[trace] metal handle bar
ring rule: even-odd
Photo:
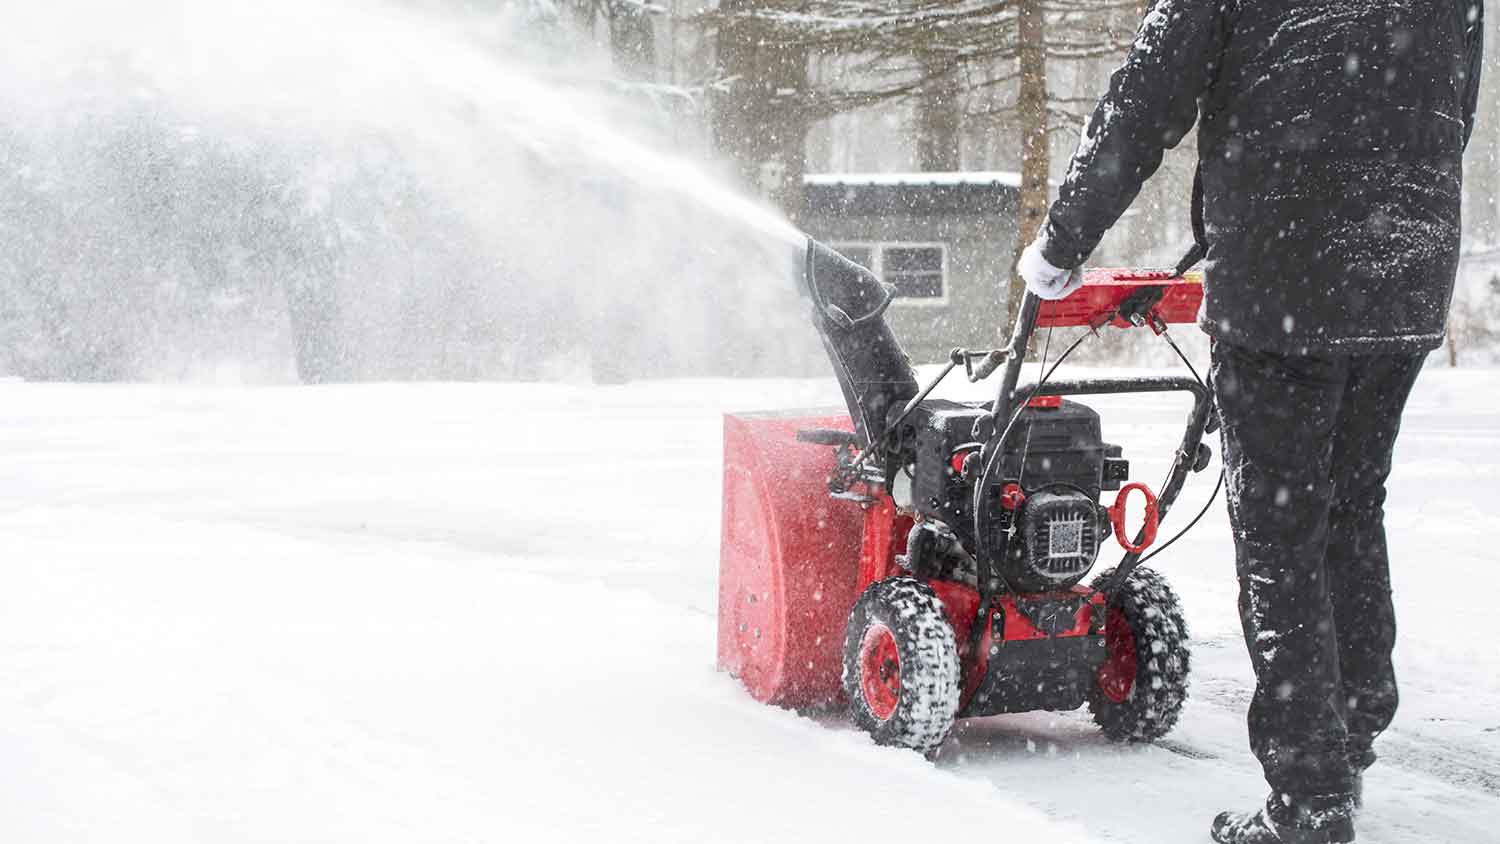
[[[1097,395],[1154,392],[1190,392],[1194,398],[1194,405],[1189,417],[1183,439],[1175,456],[1168,481],[1158,495],[1158,523],[1163,522],[1180,493],[1189,474],[1198,462],[1199,449],[1214,409],[1212,394],[1208,387],[1191,378],[1160,376],[1138,378],[1101,379],[1049,382],[1041,386],[1038,395]],[[1112,601],[1116,591],[1138,564],[1142,556],[1141,552],[1127,552],[1109,582],[1101,587],[1107,599]],[[1143,544],[1144,529],[1133,544]]]
[[[1042,300],[1028,290],[1023,296],[1009,343],[1003,351],[1005,370],[992,410],[995,420],[1009,419],[1012,408],[1012,402],[1025,360],[1025,354],[1039,317]]]

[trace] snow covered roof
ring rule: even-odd
[[[841,217],[847,216],[948,215],[994,215],[1015,207],[1022,179],[1019,174],[999,171],[959,172],[820,173],[804,175],[804,200],[807,213]]]
[[[805,185],[828,186],[985,186],[995,185],[1016,188],[1021,187],[1021,174],[1004,171],[958,171],[954,172],[891,172],[869,173],[828,173],[806,174],[804,180]]]

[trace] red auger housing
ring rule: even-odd
[[[932,753],[945,740],[955,719],[1031,710],[1071,710],[1088,703],[1105,733],[1119,740],[1151,740],[1172,728],[1186,693],[1188,654],[1180,605],[1160,575],[1139,566],[1148,530],[1141,528],[1119,566],[1082,585],[1123,515],[1123,499],[1113,513],[1100,502],[1102,493],[1120,489],[1130,472],[1121,448],[1104,442],[1099,414],[1065,396],[1179,390],[1193,395],[1193,409],[1170,478],[1152,507],[1152,517],[1165,517],[1189,473],[1204,468],[1209,455],[1201,440],[1213,417],[1209,391],[1194,377],[1059,381],[1017,386],[1025,351],[1035,326],[1148,326],[1163,334],[1168,324],[1193,320],[1202,294],[1199,280],[1166,273],[1090,272],[1081,290],[1059,303],[1025,297],[1008,349],[985,353],[957,352],[937,380],[923,388],[884,317],[895,290],[826,247],[810,240],[801,285],[848,407],[821,413],[737,414],[726,416],[718,662],[762,702],[801,708],[847,703],[854,720],[881,742]],[[928,398],[940,380],[962,365],[975,381],[1001,369],[1000,387],[994,402],[966,403]]]

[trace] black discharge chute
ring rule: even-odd
[[[895,288],[824,244],[809,239],[802,282],[804,294],[812,301],[815,311],[813,321],[828,354],[843,393],[862,447],[867,447],[884,433],[893,409],[898,411],[918,393],[919,387],[909,360],[883,316],[896,295]]]

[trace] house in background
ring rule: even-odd
[[[1003,172],[916,173],[846,173],[808,174],[804,180],[804,203],[800,223],[810,233],[898,288],[898,295],[887,318],[915,364],[943,362],[954,347],[993,348],[1000,344],[1006,315],[1006,286],[1014,256],[1019,200],[1020,175]]]

